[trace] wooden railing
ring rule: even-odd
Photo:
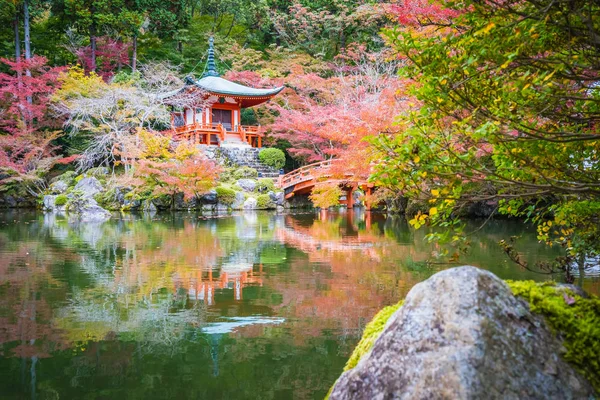
[[[210,144],[211,140],[211,135],[217,135],[221,143],[225,140],[226,134],[239,134],[242,141],[248,143],[254,147],[261,147],[263,134],[259,126],[235,125],[231,131],[227,131],[222,124],[207,124],[196,123],[172,128],[171,132],[176,139],[183,140],[187,140],[195,144]]]
[[[180,127],[176,127],[172,129],[173,134],[176,139],[180,139],[187,140],[195,144],[211,144],[211,135],[217,135],[221,142],[225,139],[226,129],[220,124],[212,124],[214,125],[207,124],[195,123],[193,124],[185,125]]]
[[[328,160],[319,162],[307,165],[297,169],[287,174],[280,176],[278,184],[280,188],[284,189],[297,184],[303,182],[314,179],[314,175],[313,174],[315,171],[327,169],[331,166],[334,160]]]

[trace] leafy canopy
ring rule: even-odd
[[[404,26],[387,31],[387,37],[405,64],[400,73],[412,81],[411,93],[416,99],[411,113],[400,121],[402,134],[392,137],[380,137],[374,142],[381,152],[382,159],[375,178],[410,197],[429,200],[431,208],[427,222],[447,226],[463,205],[472,201],[497,202],[499,211],[507,215],[525,217],[539,224],[539,239],[566,247],[570,255],[598,253],[598,206],[600,199],[600,91],[598,87],[598,47],[595,39],[600,32],[600,6],[582,1],[563,2],[535,1],[479,2],[467,0],[445,3],[445,7],[421,8],[418,15]],[[434,234],[432,238],[459,241],[460,235]]]

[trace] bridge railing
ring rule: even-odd
[[[297,169],[289,173],[284,175],[279,178],[278,186],[283,189],[287,188],[296,184],[302,182],[313,179],[314,177],[313,172],[320,170],[328,169],[332,164],[336,160],[327,160],[325,161],[319,162],[307,165]]]

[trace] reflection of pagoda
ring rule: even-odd
[[[224,145],[261,147],[263,134],[259,126],[252,126],[242,125],[241,116],[241,109],[255,106],[266,102],[283,90],[283,87],[268,89],[253,88],[232,82],[220,77],[215,65],[213,37],[209,43],[208,58],[206,70],[201,79],[186,78],[186,85],[185,89],[192,90],[196,88],[206,93],[203,97],[202,103],[209,103],[201,107],[192,107],[181,110],[175,110],[172,114],[172,127],[176,138],[190,141],[196,144],[215,145]]]
[[[233,289],[234,293],[234,300],[238,301],[242,299],[242,290],[244,285],[251,284],[263,285],[262,277],[263,267],[260,263],[259,272],[255,275],[253,269],[253,265],[249,263],[226,263],[219,270],[218,278],[214,274],[212,267],[206,271],[199,271],[196,276],[178,277],[174,279],[176,291],[180,288],[186,290],[189,298],[193,300],[199,300],[204,302],[209,306],[215,304],[214,298],[215,290],[222,289]]]

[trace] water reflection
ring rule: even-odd
[[[442,250],[423,241],[424,232],[413,232],[402,218],[387,218],[378,214],[349,213],[301,214],[246,213],[229,217],[208,219],[192,214],[158,215],[150,217],[125,216],[102,224],[71,224],[65,216],[9,213],[0,215],[0,392],[7,398],[204,398],[322,398],[339,373],[368,320],[381,307],[401,299],[412,286],[446,265],[426,264],[432,253]],[[505,279],[543,279],[506,262],[497,244],[501,238],[519,234],[529,263],[554,256],[518,223],[492,222],[478,233],[470,254],[461,261],[489,269]],[[587,289],[598,292],[598,280],[584,280]]]

